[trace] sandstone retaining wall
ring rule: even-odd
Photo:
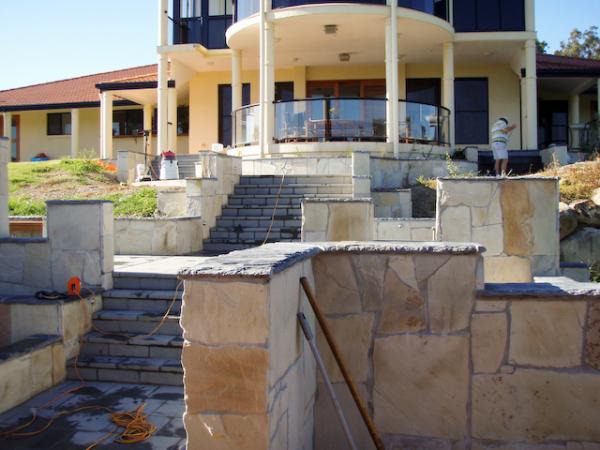
[[[517,178],[444,178],[438,180],[436,223],[436,238],[440,241],[463,242],[477,242],[485,246],[485,266],[486,282],[530,282],[533,276],[559,275],[559,247],[558,180],[554,178],[521,177]]]

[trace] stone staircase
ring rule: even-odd
[[[204,241],[203,255],[216,255],[260,245],[264,243],[300,241],[301,221],[301,199],[311,197],[350,197],[352,193],[351,177],[339,176],[286,176],[282,183],[282,176],[242,176],[232,195],[228,199],[228,204],[223,208],[221,216],[217,218],[216,226],[211,229],[209,238]],[[277,201],[280,185],[281,191]],[[271,221],[272,226],[269,234]]]
[[[177,154],[177,159],[180,179],[193,178],[195,177],[195,163],[200,161],[200,154]],[[152,161],[152,167],[155,174],[160,174],[160,167],[161,157],[155,157]]]
[[[95,314],[93,320],[94,329],[82,338],[82,344],[76,367],[84,380],[167,385],[183,385],[183,372],[181,364],[181,353],[183,342],[179,321],[181,308],[182,287],[176,292],[178,281],[174,275],[146,275],[114,272],[114,289],[103,294],[103,309]],[[175,294],[176,299],[170,313],[160,328],[152,336],[148,336],[160,323]],[[74,366],[75,361],[71,359],[68,370],[68,378],[74,380],[78,379]]]

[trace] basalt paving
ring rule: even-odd
[[[186,436],[182,420],[185,407],[182,387],[89,382],[81,389],[64,397],[59,394],[79,386],[80,382],[65,382],[37,396],[25,403],[0,415],[0,431],[11,429],[28,421],[31,416],[31,409],[36,407],[39,418],[33,425],[23,430],[24,432],[37,430],[43,427],[51,417],[62,411],[75,409],[86,406],[103,406],[115,412],[132,411],[145,402],[144,412],[148,415],[148,420],[158,428],[157,432],[147,441],[137,444],[122,445],[114,442],[115,434],[94,448],[101,450],[111,449],[136,450],[184,450]],[[115,429],[106,410],[99,409],[83,411],[57,419],[51,427],[41,434],[21,439],[8,439],[0,438],[0,449],[23,450],[75,450],[84,449],[101,439],[110,431]],[[57,399],[47,406],[43,408],[51,399]]]

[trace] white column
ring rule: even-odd
[[[268,0],[261,0],[260,21],[260,80],[261,84],[260,93],[261,117],[260,136],[261,156],[268,152],[274,136],[274,125],[275,121],[274,112],[274,93],[275,89],[274,50],[274,44],[273,27],[268,18],[270,11],[271,2]]]
[[[522,77],[520,81],[521,89],[521,124],[520,128],[521,138],[521,150],[527,149],[528,145],[527,122],[527,94],[526,78]]]
[[[242,106],[242,83],[241,79],[242,65],[242,55],[240,50],[232,50],[231,71],[232,99],[232,118],[233,122],[232,131],[233,134],[232,141],[233,146],[235,146],[237,137],[241,131],[241,124],[236,121],[236,117],[234,112]]]
[[[168,150],[168,60],[167,55],[161,52],[159,48],[158,63],[158,93],[157,132],[158,136],[157,155]],[[168,0],[158,0],[159,11],[158,12],[158,46],[163,47],[167,45],[168,41]]]
[[[9,212],[8,199],[9,195],[8,170],[7,164],[11,159],[11,145],[9,139],[0,139],[0,238],[5,238],[10,236],[9,229]],[[6,134],[6,117],[11,115],[4,113],[4,131]]]
[[[80,148],[80,118],[79,109],[72,108],[71,113],[71,158],[77,158]]]
[[[386,25],[386,44],[388,48],[388,52],[386,60],[386,75],[391,78],[387,85],[388,91],[388,115],[387,119],[388,141],[392,143],[394,157],[399,157],[399,89],[398,62],[398,37],[397,14],[397,1],[387,0],[390,7],[390,16],[389,21]]]
[[[9,138],[9,143],[12,142],[12,115],[10,112],[7,112],[3,113],[3,136]]]
[[[142,149],[144,152],[148,152],[149,155],[152,154],[152,119],[153,109],[154,109],[152,104],[145,104],[143,108],[143,127],[145,131],[149,132],[147,139],[147,148]]]
[[[454,88],[455,78],[454,55],[454,42],[447,42],[443,44],[443,80],[442,93],[443,97],[442,101],[442,105],[446,108],[450,110],[449,127],[449,136],[448,136],[451,148],[454,149],[455,145],[455,130],[454,105],[455,101]]]
[[[168,88],[168,150],[177,153],[177,91],[175,86]]]
[[[386,143],[393,143],[393,134],[392,119],[393,115],[392,106],[392,99],[393,95],[391,65],[391,21],[387,19],[385,27],[385,58],[386,80]]]
[[[113,94],[109,91],[103,91],[101,99],[101,114],[102,118],[101,123],[102,126],[101,131],[101,159],[109,159],[113,158],[113,131],[112,127],[113,123]]]
[[[537,84],[536,61],[536,43],[534,39],[531,39],[526,42],[525,47],[526,73],[526,77],[525,81],[527,102],[527,121],[525,126],[527,129],[527,149],[533,150],[538,148],[537,129]]]
[[[535,31],[535,0],[525,0],[525,13],[526,31],[533,32]]]
[[[569,99],[569,123],[571,126],[580,124],[580,99],[579,95],[572,95]],[[571,144],[572,148],[579,148],[579,136],[579,130],[572,126],[570,130],[572,138]]]

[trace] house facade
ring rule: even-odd
[[[344,154],[359,149],[399,157],[419,148],[438,155],[466,147],[489,148],[489,129],[499,116],[519,125],[510,138],[510,150],[534,150],[553,144],[581,147],[584,125],[597,117],[600,62],[536,54],[535,0],[330,0],[157,0],[159,13],[158,65],[85,77],[89,89],[84,96],[76,87],[81,79],[0,92],[4,134],[13,136],[14,158],[26,161],[41,151],[52,157],[77,154],[77,149],[96,149],[102,158],[115,159],[118,150],[144,151],[143,129],[150,131],[148,147],[154,155],[170,149],[182,155],[208,149],[216,142],[245,158],[305,154]],[[54,93],[68,91],[75,99],[45,99],[46,87]]]

